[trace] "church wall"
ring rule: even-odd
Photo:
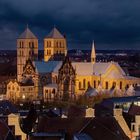
[[[84,92],[88,89],[89,83],[92,87],[92,76],[84,76],[76,75],[76,82],[75,91],[77,95],[84,94]]]
[[[101,79],[101,83],[103,84],[101,84],[103,89],[105,89],[110,90],[113,86],[114,84],[120,89],[123,91],[125,91],[127,86],[133,85],[134,86],[139,83],[140,85],[140,80],[138,79],[134,80],[136,79],[129,80],[124,78],[117,79],[113,78],[115,79],[104,78],[99,76],[92,75],[94,76],[82,76],[76,75],[76,83],[75,90],[77,95],[83,94],[88,88],[89,82],[90,84],[90,86],[94,88],[98,88],[98,86],[100,82]],[[84,84],[83,82],[85,78],[85,87]],[[107,88],[106,82],[108,82],[108,86]]]

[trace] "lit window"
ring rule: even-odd
[[[105,85],[106,89],[108,89],[108,83],[107,81]]]
[[[120,89],[122,89],[122,82],[120,82]]]
[[[94,88],[96,88],[96,81],[94,79]]]

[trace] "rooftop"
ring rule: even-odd
[[[31,31],[28,27],[27,27],[24,32],[20,35],[18,39],[37,39],[37,38]]]
[[[54,27],[51,31],[45,38],[52,38],[59,39],[63,39],[64,37],[58,30],[58,29]]]

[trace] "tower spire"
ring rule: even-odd
[[[93,63],[93,65],[96,61],[96,57],[95,48],[95,44],[93,39],[92,45],[91,56],[91,63]]]

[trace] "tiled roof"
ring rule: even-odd
[[[82,133],[86,133],[87,134],[93,138],[93,140],[99,140],[103,139],[108,140],[129,140],[129,139],[125,134],[117,122],[114,117],[100,117],[96,118],[95,116],[95,118],[91,120],[91,122],[85,127],[86,128],[82,130]]]
[[[34,61],[34,64],[38,73],[47,73],[54,72],[58,72],[58,71],[62,64],[62,61],[50,61],[46,62],[42,61]]]
[[[37,39],[37,38],[31,31],[28,27],[27,27],[23,33],[19,36],[19,39]]]
[[[76,118],[78,117],[74,118],[50,118],[41,116],[39,120],[39,123],[37,128],[37,132],[46,132],[50,133],[52,132],[54,133],[63,131],[66,132],[66,139],[68,140],[72,140],[74,134],[79,132],[81,128],[83,128],[88,122],[91,118]]]
[[[54,27],[52,30],[45,38],[49,38],[62,39],[65,37]]]
[[[75,70],[76,68],[76,74],[79,75],[95,75],[99,76],[101,74],[103,75],[111,65],[112,63],[99,63],[101,62],[93,64],[90,62],[72,62],[72,65]],[[38,73],[47,73],[51,72],[58,73],[58,71],[60,68],[62,64],[62,61],[50,61],[46,62],[42,61],[34,61],[34,64]],[[119,79],[120,77],[122,78],[125,73],[124,72],[118,64],[114,63],[113,64],[114,64],[119,68],[117,69],[121,69],[120,70],[122,74],[123,75],[119,75]],[[112,72],[110,76],[113,77],[118,78],[118,75],[113,73]]]

